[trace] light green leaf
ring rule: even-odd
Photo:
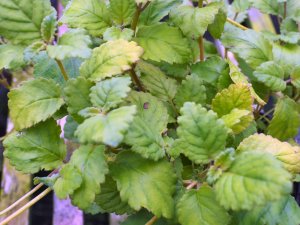
[[[47,46],[44,41],[37,41],[26,47],[24,51],[24,60],[26,63],[30,63],[36,61],[37,58],[39,58],[41,53],[40,52],[46,49]]]
[[[110,41],[94,49],[93,50],[91,58],[85,61],[80,68],[80,73],[84,76],[93,80],[98,81],[107,77],[111,77],[111,76],[123,73],[125,71],[130,69],[132,64],[138,61],[140,57],[143,53],[143,49],[134,42],[128,42],[122,39],[114,41]]]
[[[242,12],[250,8],[251,4],[250,5],[250,0],[235,0],[232,4],[234,8],[237,12]]]
[[[9,97],[9,102],[10,116],[14,124],[16,130],[19,130],[30,127],[34,125],[51,117],[54,113],[60,109],[64,102],[61,96],[61,92],[60,88],[56,85],[54,81],[42,78],[38,78],[38,79],[26,81],[21,87],[11,90],[8,95]]]
[[[114,110],[110,112],[106,115],[100,114],[87,119],[81,124],[78,127],[75,133],[81,143],[103,143],[110,146],[115,147],[119,145],[122,141],[125,133],[128,129],[133,119],[136,112],[136,106],[125,106]]]
[[[263,13],[275,15],[280,15],[283,8],[284,7],[282,3],[281,3],[277,0],[250,0],[252,6],[258,9]]]
[[[182,116],[178,117],[178,122],[179,126],[177,129],[177,133],[179,138],[174,142],[175,150],[185,155],[191,160],[196,163],[207,163],[211,160],[220,152],[225,149],[226,140],[227,136],[227,129],[224,123],[221,119],[218,119],[216,114],[212,111],[208,111],[200,105],[196,105],[195,103],[188,102],[183,105],[180,111]]]
[[[103,111],[107,111],[112,108],[116,107],[119,103],[121,103],[123,98],[125,98],[130,90],[131,90],[129,86],[131,83],[131,79],[128,77],[116,77],[118,78],[114,78],[98,82],[95,86],[91,88],[91,90],[90,97],[91,101],[95,107],[100,107]]]
[[[79,124],[75,121],[73,117],[68,115],[66,118],[66,122],[64,126],[64,138],[65,138],[73,142],[78,142],[77,138],[76,138],[74,133],[77,128]]]
[[[234,109],[236,109],[252,111],[252,108],[253,100],[251,96],[250,90],[246,85],[242,84],[233,84],[228,87],[228,88],[223,90],[216,95],[212,102],[212,109],[217,113],[219,117],[229,114]]]
[[[272,61],[270,61],[262,64],[258,67],[256,69],[253,74],[256,79],[260,82],[263,83],[273,91],[282,91],[286,88],[286,84],[284,80],[284,72],[280,65]]]
[[[74,192],[71,196],[72,203],[77,206],[81,209],[87,209],[90,205],[95,199],[96,194],[100,193],[100,184],[105,181],[105,176],[108,172],[108,166],[105,160],[104,150],[104,146],[91,146],[87,145],[85,146],[81,145],[81,147],[76,150],[73,154],[69,163],[71,165],[75,167],[81,174],[82,179],[82,183],[80,187],[74,191]]]
[[[41,29],[41,25],[45,17],[49,15],[53,12],[53,8],[51,6],[50,1],[46,0],[12,0],[8,1],[0,1],[0,35],[9,40],[15,43],[29,44],[35,41],[42,39]]]
[[[273,117],[270,124],[268,128],[268,134],[280,140],[286,140],[286,139],[295,137],[297,135],[299,126],[300,124],[299,109],[297,103],[293,100],[288,97],[284,97],[284,98],[278,100],[278,101],[275,107],[275,111]]]
[[[110,5],[109,9],[110,11],[110,15],[113,21],[118,24],[124,26],[130,24],[131,21],[134,14],[136,10],[136,5],[134,0],[121,0],[123,1],[117,0],[110,0]]]
[[[59,137],[61,132],[60,127],[57,126],[55,120],[48,120],[45,122],[39,123],[39,124],[31,128],[24,130],[20,132],[15,132],[9,135],[4,141],[4,148],[5,146],[4,156],[8,158],[10,162],[16,169],[21,171],[25,173],[35,173],[42,169],[51,170],[56,168],[61,165],[66,155],[66,148],[62,139]]]
[[[244,209],[245,210],[251,210],[259,205],[263,205],[271,201],[278,200],[285,195],[289,194],[292,190],[291,175],[284,169],[279,161],[269,154],[256,151],[252,151],[250,152],[245,152],[238,154],[228,170],[224,171],[220,178],[217,181],[215,185],[216,197],[219,202],[227,209],[238,210]]]
[[[48,55],[52,58],[55,58],[59,60],[63,60],[63,59],[72,57],[89,58],[91,54],[91,50],[88,46],[91,44],[91,40],[89,36],[85,34],[85,30],[74,29],[68,31],[61,36],[58,41],[57,45],[48,45],[47,48]]]
[[[134,210],[139,210],[143,207],[150,211],[158,217],[163,216],[170,219],[173,215],[173,211],[174,203],[172,197],[175,190],[176,176],[173,171],[171,164],[163,159],[157,162],[149,160],[143,158],[137,154],[127,151],[123,151],[118,155],[116,160],[112,163],[110,168],[113,178],[116,180],[118,189],[122,200],[127,202]],[[162,181],[164,182],[157,182]]]
[[[177,205],[178,215],[178,219],[181,224],[187,225],[204,224],[223,225],[227,225],[230,219],[229,215],[223,207],[219,205],[215,197],[214,191],[211,187],[204,185],[198,190],[188,190],[181,198]]]
[[[191,49],[188,40],[183,37],[181,31],[177,28],[171,27],[164,23],[160,24],[149,26],[140,27],[134,40],[143,48],[145,52],[143,56],[144,60],[151,60],[159,62],[164,61],[170,63],[184,63],[188,62],[191,58]]]
[[[251,111],[234,108],[230,113],[222,116],[221,118],[224,122],[226,126],[232,130],[234,134],[238,134],[245,130],[251,123],[254,120],[253,115]]]
[[[54,7],[52,13],[44,18],[41,25],[41,34],[44,41],[50,43],[53,41],[54,35],[56,29],[57,23],[57,13]]]
[[[300,22],[300,2],[297,0],[288,0],[287,3],[287,15],[295,20],[295,21]]]
[[[2,45],[0,45],[0,70],[4,68],[7,69],[13,69],[20,68],[24,63],[23,55],[24,47],[20,45],[4,44]]]
[[[68,195],[73,194],[74,190],[75,190],[80,187],[80,186],[82,182],[82,178],[80,172],[75,167],[70,164],[66,164],[59,172],[60,176],[56,181],[53,187],[54,191],[58,198],[63,199],[68,197]]]
[[[112,41],[120,39],[123,39],[129,41],[131,40],[134,34],[134,31],[130,29],[127,28],[121,29],[117,27],[110,27],[105,31],[103,35],[103,39],[106,41]]]
[[[207,29],[209,24],[213,23],[215,19],[215,17],[219,12],[220,8],[223,6],[223,2],[215,2],[207,5],[206,7],[202,8],[197,8],[190,6],[185,6],[183,5],[176,8],[171,11],[170,16],[171,20],[175,23],[176,26],[180,27],[180,28],[185,35],[193,38],[197,38],[203,35]]]
[[[293,71],[290,76],[291,76],[291,81],[294,86],[299,89],[300,87],[300,66],[296,66],[298,67],[295,67]]]
[[[102,35],[107,28],[110,27],[110,19],[109,12],[104,1],[94,0],[88,0],[84,1],[80,0],[71,0],[66,8],[62,17],[60,20],[64,23],[67,23],[69,27],[74,28],[83,28],[87,30],[90,34],[94,36],[98,36]]]

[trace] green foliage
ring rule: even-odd
[[[1,57],[0,60],[0,68],[11,69],[17,68],[23,65],[24,64],[23,55],[24,47],[20,45],[2,44],[4,45],[0,45],[0,55],[5,55],[5,57]]]

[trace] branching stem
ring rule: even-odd
[[[136,30],[139,18],[141,14],[147,7],[150,3],[150,1],[149,1],[143,6],[141,2],[139,5],[138,5],[135,13],[131,24],[131,28],[134,32],[135,35],[136,31]]]
[[[68,81],[69,78],[63,64],[60,60],[56,59],[55,60],[57,63],[62,73],[63,77],[65,81]]]
[[[136,85],[138,86],[139,90],[145,92],[145,90],[140,80],[135,72],[134,67],[130,70],[130,74],[131,78]]]

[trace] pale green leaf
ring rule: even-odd
[[[66,8],[62,17],[60,20],[64,23],[67,23],[69,27],[74,28],[83,28],[87,30],[90,34],[94,36],[98,36],[102,35],[107,28],[110,27],[110,19],[109,12],[104,1],[94,0],[84,0],[86,1],[78,0],[71,0]]]
[[[129,86],[131,83],[131,79],[128,77],[116,77],[118,78],[113,78],[106,80],[98,82],[95,86],[91,88],[91,92],[90,97],[91,101],[95,107],[100,107],[103,111],[107,111],[110,109],[115,107],[122,102],[122,99],[126,97],[129,91],[131,90]]]
[[[136,5],[134,0],[110,0],[110,5],[109,9],[110,11],[110,15],[113,21],[118,24],[123,26],[126,25],[130,24],[131,21],[136,10]]]
[[[234,161],[228,169],[224,171],[220,178],[217,181],[215,185],[216,197],[219,202],[227,209],[238,210],[250,210],[260,205],[264,205],[270,201],[278,200],[285,195],[289,194],[292,190],[291,175],[283,168],[281,163],[270,154],[256,151],[249,152],[244,152],[237,155]]]
[[[24,130],[20,132],[14,132],[7,137],[4,141],[4,148],[5,146],[4,156],[8,158],[10,162],[16,169],[21,171],[25,173],[35,173],[42,169],[49,170],[55,169],[62,164],[64,159],[66,155],[66,148],[62,139],[60,139],[60,135],[61,131],[54,120],[48,120],[45,122],[39,123],[39,124],[31,128]]]
[[[283,10],[283,3],[281,3],[277,0],[249,0],[253,7],[254,7],[258,9],[263,13],[275,15],[280,15]]]
[[[45,42],[50,43],[52,42],[54,38],[54,34],[56,29],[57,23],[57,13],[55,9],[53,7],[53,12],[49,15],[44,18],[41,25],[41,33],[42,37]]]
[[[40,52],[46,49],[47,46],[44,41],[37,41],[26,47],[24,51],[24,61],[27,63],[35,62],[38,57],[39,59],[41,53]]]
[[[287,3],[287,15],[295,20],[295,21],[300,22],[300,2],[297,0],[288,0]]]
[[[9,102],[10,116],[14,124],[16,130],[19,130],[30,127],[34,125],[51,117],[54,113],[60,109],[64,102],[61,96],[61,91],[58,85],[56,85],[54,81],[42,78],[38,78],[38,79],[26,81],[19,88],[13,89],[8,94],[9,98]]]
[[[119,145],[122,141],[125,133],[128,129],[133,119],[136,112],[136,106],[125,106],[114,110],[108,113],[107,115],[101,114],[86,119],[83,123],[79,125],[75,133],[81,143],[103,143],[110,146],[115,147]]]
[[[275,111],[272,119],[270,124],[268,128],[268,134],[280,140],[286,140],[286,139],[295,137],[297,135],[299,126],[300,124],[299,109],[297,103],[293,100],[288,97],[284,97],[284,98],[278,100],[278,101],[275,107]]]
[[[134,42],[129,42],[121,39],[114,41],[110,41],[94,49],[93,50],[91,58],[85,61],[80,68],[80,73],[84,76],[93,80],[98,81],[107,77],[111,77],[111,76],[123,73],[125,71],[130,69],[132,64],[138,61],[140,57],[143,53],[143,49]]]
[[[237,12],[242,12],[250,8],[251,4],[250,5],[250,0],[235,0],[232,4],[234,8]]]
[[[300,87],[300,66],[296,66],[298,67],[295,67],[290,76],[291,76],[291,82],[295,87],[299,89]]]
[[[76,122],[72,116],[67,116],[66,118],[66,122],[64,126],[64,138],[65,138],[73,142],[78,142],[77,138],[75,136],[75,134],[74,134],[79,124]]]
[[[177,28],[171,27],[164,23],[160,24],[149,26],[140,27],[134,40],[143,48],[145,52],[143,56],[144,60],[151,60],[159,62],[164,61],[170,63],[184,63],[188,62],[191,58],[191,49],[189,43],[187,39],[183,37],[181,31]]]
[[[106,41],[112,41],[120,39],[123,39],[128,41],[131,40],[134,34],[134,31],[130,29],[127,28],[121,29],[117,27],[110,27],[105,31],[103,35],[103,39]]]
[[[253,115],[251,111],[234,108],[230,113],[222,116],[221,118],[224,122],[226,126],[232,130],[234,134],[238,134],[245,130],[250,124],[253,120]]]
[[[139,210],[143,207],[150,211],[158,217],[163,216],[170,219],[173,215],[173,211],[174,203],[172,197],[175,190],[176,176],[170,163],[165,160],[161,160],[157,162],[145,159],[137,154],[127,151],[123,151],[118,155],[116,160],[112,163],[110,168],[113,178],[116,180],[118,189],[122,200],[127,202],[134,210]]]
[[[223,225],[227,225],[230,220],[230,216],[222,206],[220,206],[215,197],[214,191],[211,187],[204,185],[198,190],[189,190],[184,194],[180,200],[177,205],[178,215],[178,219],[181,224],[186,225],[204,224]]]
[[[23,55],[24,47],[20,45],[4,44],[2,45],[0,45],[0,70],[4,68],[7,69],[16,69],[21,67],[24,63]]]

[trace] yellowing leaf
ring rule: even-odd
[[[223,116],[220,118],[224,121],[225,125],[233,131],[233,133],[237,134],[240,133],[246,129],[254,119],[253,116],[252,112],[247,110],[242,110],[235,108],[230,113]]]

